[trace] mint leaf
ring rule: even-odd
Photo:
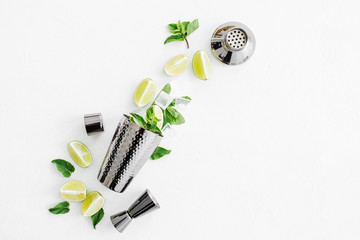
[[[156,126],[157,122],[153,121],[149,121],[145,126],[144,128],[149,131],[156,133],[159,133],[157,134],[162,135],[162,133],[160,129]]]
[[[169,107],[165,110],[164,115],[164,124],[169,123],[171,125],[180,125],[186,122],[185,121],[185,120],[181,113],[177,110],[171,107]]]
[[[199,23],[198,19],[193,20],[191,23],[190,22],[187,26],[186,32],[186,36],[188,36],[197,29],[199,28]]]
[[[71,176],[71,175],[75,170],[74,166],[69,162],[65,161],[67,160],[60,159],[56,159],[51,161],[52,163],[56,164],[57,168],[63,175],[63,176],[67,178]]]
[[[176,109],[172,108],[167,108],[168,112],[175,118],[177,118],[179,115],[180,114]]]
[[[180,34],[176,34],[178,35],[172,35],[165,40],[164,43],[165,44],[176,41],[184,41],[184,37]]]
[[[171,85],[169,84],[167,84],[163,87],[162,91],[168,94],[170,94],[171,90]]]
[[[187,96],[182,96],[184,97],[180,97],[191,101],[192,99],[191,98]]]
[[[94,229],[96,229],[96,225],[101,221],[104,215],[104,211],[102,207],[98,212],[91,216],[91,221],[92,219]]]
[[[167,123],[171,125],[172,125],[173,121],[174,123],[176,119],[171,115],[168,109],[171,109],[168,107],[164,112],[164,121],[163,125],[164,127]]]
[[[150,160],[155,160],[160,158],[171,153],[171,150],[167,150],[167,149],[161,147],[157,147],[153,153],[150,158],[152,159]]]
[[[146,122],[143,117],[135,113],[130,113],[136,120],[140,127],[144,127],[146,124]]]
[[[177,24],[168,24],[169,31],[174,34],[176,34],[180,33],[180,29],[179,29]]]
[[[155,126],[157,122],[161,120],[157,118],[156,118],[155,114],[154,109],[153,107],[149,107],[146,112],[146,118],[147,122],[151,121],[155,122]]]
[[[179,112],[175,109],[171,108],[169,112],[170,112],[170,113],[174,118],[175,119],[172,123],[172,125],[180,125],[186,122],[185,121],[185,120],[181,113]]]
[[[179,114],[176,118],[176,120],[171,124],[176,125],[180,125],[186,122],[185,121],[185,120],[183,116],[179,113]]]
[[[65,202],[62,202],[58,204],[52,208],[49,209],[50,212],[54,214],[64,214],[70,211],[69,207],[69,203],[67,201],[63,201]]]
[[[181,30],[181,32],[186,36],[188,35],[186,35],[188,24],[191,22],[185,21],[187,22],[183,22],[180,24]]]

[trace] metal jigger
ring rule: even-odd
[[[129,209],[118,213],[113,215],[110,217],[111,221],[116,229],[120,232],[123,232],[133,219],[139,217],[143,215],[159,208],[161,208],[159,204],[150,192],[149,190],[146,190],[130,207]]]

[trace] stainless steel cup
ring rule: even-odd
[[[119,123],[113,137],[98,175],[98,179],[103,185],[112,190],[118,192],[123,192],[127,187],[152,154],[161,141],[162,136],[147,130],[139,126],[135,123],[131,121],[129,116],[124,115],[124,116]]]
[[[151,194],[149,190],[146,190],[129,208],[128,210],[122,211],[118,213],[113,215],[110,217],[111,221],[114,226],[119,232],[123,232],[133,219],[137,218],[146,214],[150,212],[160,208],[159,204],[152,194]]]

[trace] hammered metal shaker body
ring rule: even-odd
[[[147,130],[139,126],[135,123],[131,121],[129,116],[124,115],[124,116],[119,123],[113,137],[98,175],[98,179],[103,185],[112,190],[118,192],[123,192],[127,187],[152,154],[161,141],[162,136]]]
[[[123,232],[133,219],[141,216],[152,211],[160,208],[159,204],[150,192],[149,190],[146,190],[130,207],[129,209],[118,213],[113,215],[110,217],[111,221],[116,229],[120,232]]]

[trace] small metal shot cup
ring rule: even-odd
[[[94,113],[92,114],[85,114],[84,117],[84,122],[86,131],[89,136],[104,131],[102,114],[100,113]]]
[[[111,216],[110,219],[115,228],[120,232],[123,232],[133,219],[144,215],[150,212],[160,208],[159,204],[150,192],[149,190],[146,190],[130,207],[128,210],[122,211],[118,213]]]

